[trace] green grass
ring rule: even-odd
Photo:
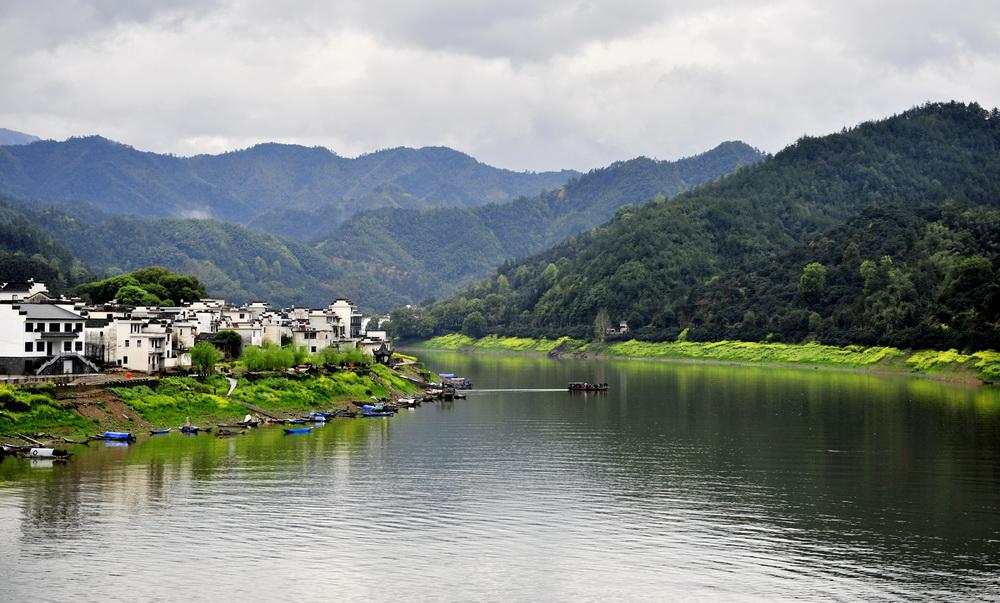
[[[1000,382],[1000,352],[985,351],[964,355],[954,350],[910,352],[893,347],[831,346],[814,343],[796,344],[734,341],[700,342],[679,341],[671,342],[647,342],[632,340],[603,345],[565,338],[555,340],[489,336],[477,340],[460,334],[451,334],[430,339],[416,346],[427,349],[500,351],[515,352],[545,352],[557,348],[569,352],[580,351],[614,357],[695,360],[856,368],[876,368],[914,372],[924,374],[970,374],[988,382]]]
[[[453,350],[468,349],[523,352],[540,352],[545,353],[557,348],[570,352],[579,350],[584,347],[584,343],[565,336],[556,340],[509,337],[500,337],[493,334],[477,340],[461,334],[451,334],[433,338],[417,345],[429,349]]]
[[[93,429],[93,422],[73,411],[62,407],[54,398],[54,387],[50,384],[43,386],[27,388],[17,388],[4,384],[0,384],[0,434],[9,434],[20,433],[29,434],[44,431],[53,431],[56,426],[59,432],[65,434],[83,432]]]
[[[218,420],[243,414],[246,408],[235,401],[224,397],[228,387],[225,380],[217,377],[210,379],[205,383],[189,377],[172,377],[162,379],[158,388],[154,390],[145,386],[130,388],[113,388],[109,390],[146,420],[157,426],[172,426],[182,424],[189,416],[193,421]]]
[[[604,355],[642,358],[698,359],[739,362],[782,364],[801,364],[825,366],[868,367],[879,364],[887,364],[894,360],[903,358],[906,353],[896,348],[851,346],[843,347],[822,345],[813,343],[804,344],[765,343],[733,341],[707,342],[689,342],[685,341],[654,343],[631,340],[609,345],[599,352]]]

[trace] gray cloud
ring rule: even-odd
[[[989,106],[1000,104],[1000,6],[986,1],[966,1],[960,9],[933,2],[801,2],[792,0],[683,2],[554,0],[544,3],[516,0],[471,3],[448,0],[407,3],[384,0],[297,3],[294,8],[265,0],[230,0],[178,3],[67,0],[51,3],[12,2],[0,5],[0,125],[54,138],[97,132],[143,149],[188,154],[223,151],[267,140],[326,146],[348,156],[390,146],[445,144],[470,153],[487,162],[516,169],[587,168],[638,155],[670,158],[699,152],[722,140],[738,138],[774,152],[804,133],[820,134],[930,100],[974,100]]]

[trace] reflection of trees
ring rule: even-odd
[[[881,377],[862,373],[628,361],[553,361],[543,358],[431,353],[424,356],[431,369],[464,374],[483,387],[561,387],[568,381],[592,380],[603,368],[613,389],[606,396],[569,398],[563,394],[494,394],[481,412],[496,414],[496,437],[513,483],[544,465],[573,475],[559,478],[587,493],[606,493],[611,508],[630,508],[634,515],[621,518],[624,524],[658,523],[658,506],[713,519],[708,524],[755,538],[752,532],[780,534],[788,547],[802,547],[800,555],[819,542],[841,555],[850,550],[852,562],[901,570],[919,583],[953,579],[964,572],[985,572],[1000,555],[1000,491],[996,490],[1000,469],[1000,393],[996,389],[963,386],[907,377]],[[916,576],[927,566],[940,571],[936,576]]]

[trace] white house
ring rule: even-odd
[[[32,278],[25,282],[0,282],[0,301],[23,301],[36,299],[40,296],[44,296],[47,299],[48,290],[43,283],[36,283]]]
[[[109,359],[113,364],[130,370],[151,373],[164,371],[167,367],[167,360],[175,358],[173,346],[172,329],[167,321],[132,318],[116,318],[113,323],[109,340],[111,346]]]
[[[86,318],[74,310],[72,304],[40,303],[19,303],[12,301],[0,302],[0,374],[70,374],[98,372],[97,366],[85,357],[83,330]]]

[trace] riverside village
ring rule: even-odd
[[[124,304],[117,301],[88,304],[78,298],[51,295],[43,282],[0,283],[0,454],[64,461],[73,454],[57,445],[85,443],[96,440],[130,442],[141,436],[210,433],[227,438],[267,424],[281,424],[288,435],[307,434],[330,418],[392,417],[400,408],[413,408],[424,402],[465,397],[454,389],[472,387],[463,377],[431,375],[412,357],[395,355],[385,331],[374,327],[378,320],[363,315],[349,299],[337,299],[325,308],[274,308],[262,300],[237,306],[216,298],[204,298],[169,307]],[[208,362],[198,358],[198,348],[210,350]]]
[[[162,373],[192,366],[190,352],[197,342],[210,340],[222,330],[238,333],[244,346],[284,345],[290,343],[314,354],[326,348],[356,348],[371,356],[389,351],[385,330],[367,331],[370,319],[363,316],[351,301],[339,298],[323,309],[294,308],[274,310],[267,302],[258,301],[240,306],[229,305],[222,299],[200,299],[175,307],[130,306],[116,303],[87,305],[78,299],[52,298],[44,284],[31,281],[20,283],[0,283],[0,374],[29,376],[82,375],[113,369],[150,374]],[[64,376],[56,382],[67,382]]]

